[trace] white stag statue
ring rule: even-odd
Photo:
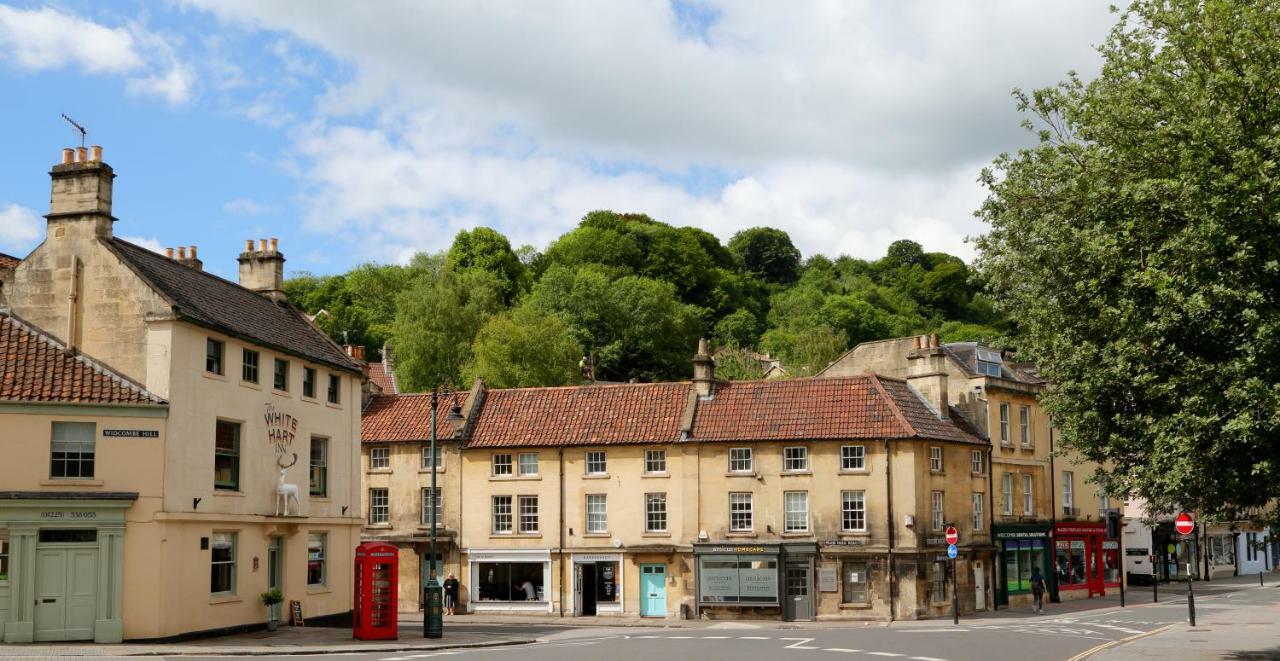
[[[280,467],[279,479],[277,484],[276,511],[278,517],[281,513],[281,507],[283,503],[284,516],[289,516],[289,499],[292,499],[299,514],[301,509],[299,499],[299,492],[298,485],[285,482],[287,469],[297,463],[298,457],[297,453],[293,453],[293,461],[287,465],[281,463],[282,457],[278,457],[277,462]]]

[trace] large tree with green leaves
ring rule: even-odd
[[[472,347],[473,357],[465,372],[471,380],[481,376],[490,387],[500,388],[567,385],[580,381],[579,362],[583,349],[574,338],[570,327],[558,316],[526,304],[492,317],[480,328]]]
[[[1100,49],[1105,61],[1100,75],[1088,83],[1073,75],[1055,87],[1016,94],[1020,108],[1036,120],[1039,145],[1000,157],[981,177],[990,192],[979,213],[991,229],[979,242],[981,273],[1020,328],[1019,354],[1036,361],[1053,384],[1043,400],[1066,444],[1108,469],[1101,477],[1112,494],[1138,494],[1160,510],[1191,507],[1212,516],[1236,517],[1242,509],[1274,506],[1280,483],[1280,95],[1280,5],[1270,2],[1139,0],[1127,10]]]
[[[419,278],[397,298],[397,312],[392,328],[392,344],[396,353],[397,375],[402,389],[409,392],[427,390],[437,385],[465,386],[464,368],[473,361],[472,346],[478,332],[489,318],[502,310],[502,298],[505,282],[489,271],[482,269],[471,269],[458,273],[446,269],[437,275]]]

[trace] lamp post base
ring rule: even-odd
[[[426,587],[426,604],[424,616],[424,638],[433,639],[443,638],[443,589],[433,576]]]

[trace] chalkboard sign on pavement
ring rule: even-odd
[[[291,615],[290,624],[293,626],[305,626],[301,602],[297,600],[292,600],[290,603]]]

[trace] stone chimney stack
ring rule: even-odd
[[[174,255],[174,248],[165,248],[166,256],[172,259],[183,265],[196,270],[202,270],[203,262],[197,256],[197,247],[193,245],[188,247],[181,247],[177,248],[177,256],[175,260]]]
[[[695,390],[699,397],[710,397],[714,395],[715,365],[710,353],[709,342],[703,337],[699,342],[697,352],[693,358],[693,382]]]
[[[112,194],[114,174],[113,169],[102,161],[102,147],[95,145],[91,148],[63,149],[60,162],[52,167],[50,174],[52,181],[50,211],[47,215],[47,240],[56,240],[66,238],[110,238],[112,234]]]
[[[908,372],[907,383],[918,391],[934,410],[940,419],[949,419],[949,410],[946,367],[946,354],[940,345],[937,333],[913,338],[912,347],[908,353]]]
[[[273,238],[269,240],[259,239],[256,250],[252,239],[246,241],[246,250],[238,256],[239,268],[239,285],[260,293],[276,301],[284,301],[286,297],[283,288],[283,266],[285,259],[278,249],[278,240]]]

